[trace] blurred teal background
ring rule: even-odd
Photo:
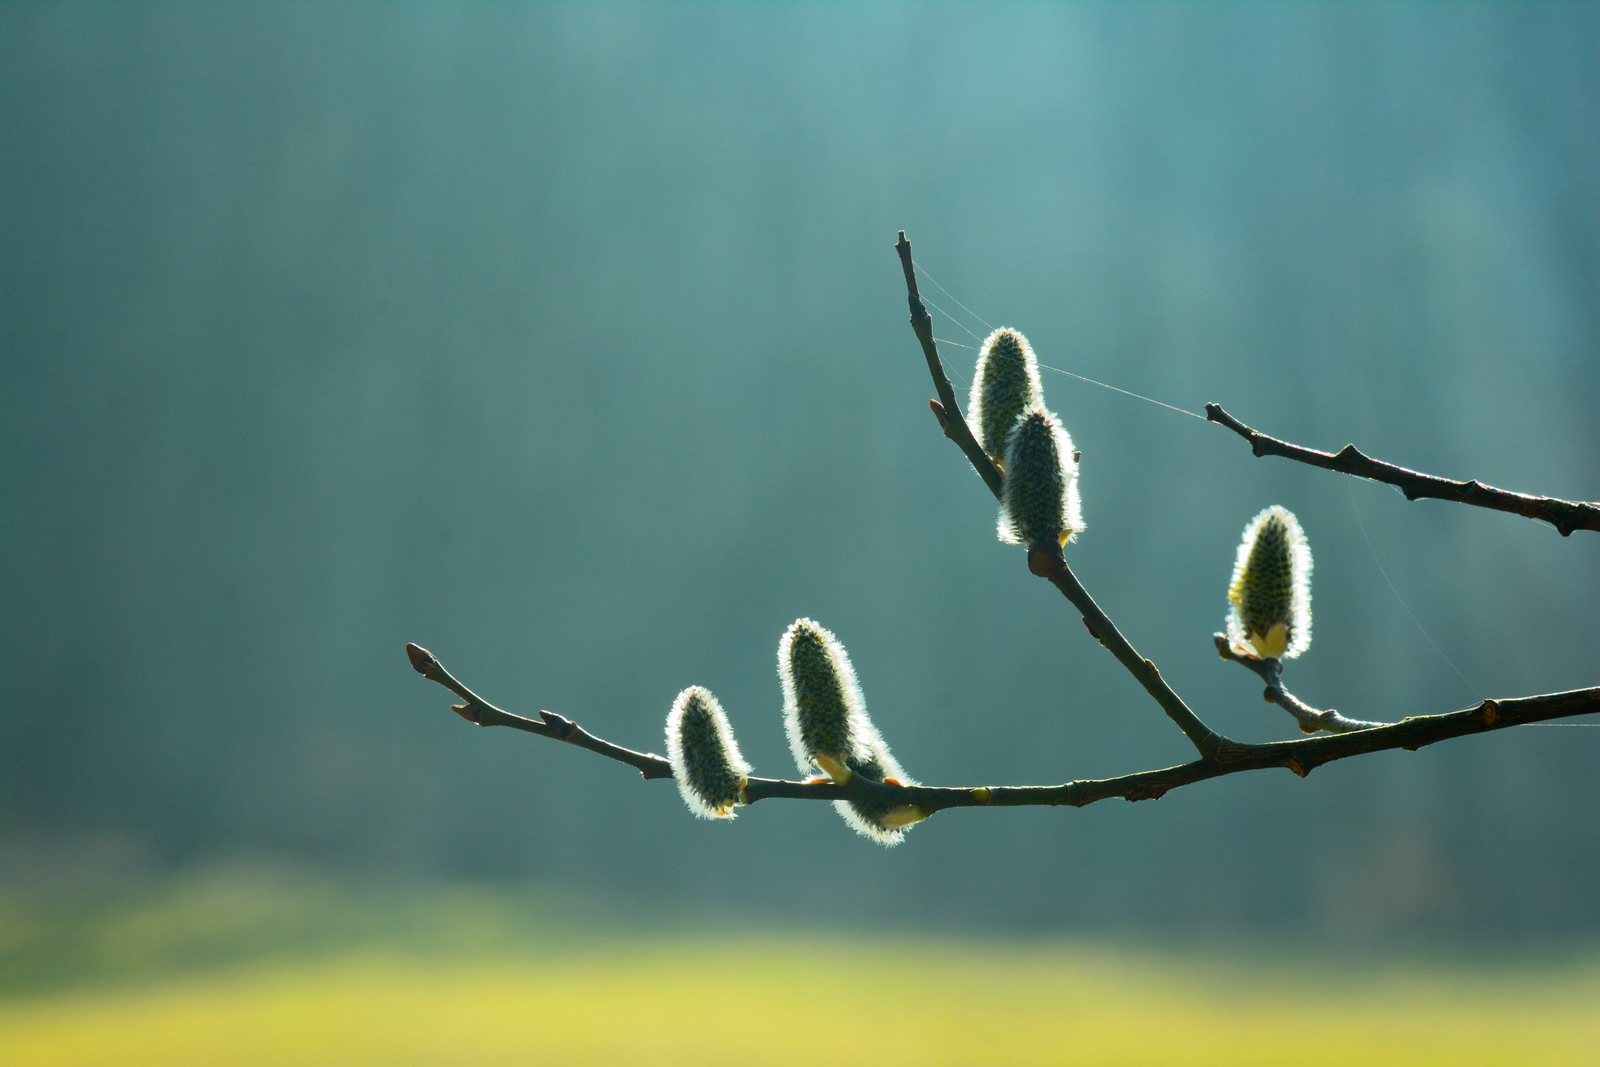
[[[416,640],[489,700],[524,714],[548,707],[619,743],[658,751],[671,698],[689,683],[717,692],[757,773],[791,777],[774,662],[779,632],[800,614],[831,626],[851,650],[873,715],[909,772],[930,784],[1036,783],[1112,775],[1189,759],[1188,743],[994,530],[993,501],[935,426],[891,241],[903,227],[931,275],[988,322],[1022,328],[1044,362],[1192,409],[1214,400],[1267,433],[1530,492],[1600,499],[1600,9],[1594,5],[1194,6],[33,6],[0,7],[0,874],[6,887],[107,883],[250,860],[386,882],[507,881],[640,906],[839,926],[1196,938],[1294,929],[1332,939],[1591,940],[1600,928],[1600,730],[1530,728],[1286,774],[1237,775],[1133,806],[940,814],[890,852],[851,835],[828,806],[765,802],[726,826],[695,822],[669,785],[531,737],[469,729],[402,654]],[[1293,724],[1211,648],[1240,529],[1272,502],[1298,513],[1315,550],[1315,643],[1287,680],[1309,702],[1383,720],[1600,680],[1600,540],[1252,456],[1224,429],[1050,374],[1045,392],[1082,449],[1086,533],[1068,557],[1105,609],[1212,725],[1244,740],[1292,737]],[[1406,615],[1373,556],[1409,606],[1464,681]],[[971,351],[946,348],[954,372],[970,378]],[[944,318],[939,336],[976,343]]]

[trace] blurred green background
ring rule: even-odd
[[[1441,973],[1494,966],[1493,953],[1581,953],[1592,1001],[1600,881],[1600,730],[1529,728],[1286,774],[1235,775],[1138,806],[1109,801],[1081,811],[944,812],[889,852],[851,835],[828,806],[769,802],[722,826],[693,821],[669,785],[531,737],[469,729],[404,661],[415,640],[489,700],[524,714],[548,707],[619,743],[657,751],[671,698],[689,683],[716,691],[757,774],[792,777],[774,668],[777,636],[798,615],[820,619],[850,647],[872,714],[909,772],[930,784],[1053,783],[1190,759],[1189,744],[994,530],[994,503],[935,425],[891,241],[905,228],[943,310],[1027,332],[1043,362],[1194,410],[1213,400],[1267,433],[1525,491],[1600,499],[1600,6],[25,5],[0,6],[0,864],[7,996],[52,1000],[94,983],[178,981],[194,959],[244,967],[279,935],[183,934],[183,919],[130,956],[59,946],[150,907],[183,917],[195,886],[254,915],[320,885],[327,913],[289,946],[415,945],[458,893],[476,893],[548,932],[569,923],[531,902],[582,900],[588,929],[658,938],[791,937],[873,955],[871,938],[929,939],[937,971],[1042,945],[1185,946],[1295,942],[1372,953],[1454,952]],[[1211,725],[1243,740],[1293,737],[1293,725],[1211,649],[1240,528],[1272,502],[1297,512],[1314,547],[1316,640],[1287,681],[1307,701],[1376,720],[1597,683],[1600,540],[1266,459],[1220,428],[1050,373],[1045,392],[1081,447],[1086,532],[1068,558],[1110,615]],[[377,886],[400,908],[354,922]],[[975,345],[963,326],[936,314],[940,337]],[[964,382],[973,352],[944,349]]]

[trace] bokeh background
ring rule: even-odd
[[[0,881],[16,902],[110,892],[224,868],[369,885],[526,887],[671,922],[935,937],[1084,937],[1162,945],[1294,939],[1340,946],[1591,946],[1600,932],[1600,729],[1531,728],[1329,765],[1305,780],[1264,772],[1077,811],[945,812],[889,852],[852,835],[827,806],[770,802],[723,826],[695,822],[668,785],[531,737],[470,729],[406,663],[403,643],[417,640],[490,701],[523,714],[550,708],[621,744],[658,751],[668,704],[689,683],[715,690],[758,774],[791,775],[774,666],[778,634],[801,614],[831,626],[851,650],[872,714],[910,773],[931,784],[1039,783],[1122,773],[1190,759],[1188,743],[994,530],[994,503],[933,422],[892,241],[902,227],[913,240],[942,338],[972,346],[990,323],[1024,330],[1045,363],[1196,411],[1213,400],[1267,433],[1524,491],[1600,499],[1600,6],[23,5],[0,7]],[[1297,512],[1315,550],[1315,642],[1287,679],[1308,702],[1379,720],[1595,683],[1600,662],[1600,540],[1266,459],[1219,427],[1049,372],[1045,392],[1081,447],[1086,533],[1068,557],[1103,607],[1212,726],[1245,740],[1293,737],[1293,724],[1211,648],[1240,529],[1272,502]],[[947,345],[952,372],[969,379],[973,351]]]

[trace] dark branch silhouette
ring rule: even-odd
[[[1080,806],[1117,796],[1133,801],[1158,798],[1173,788],[1232,773],[1276,767],[1286,768],[1303,777],[1321,764],[1366,753],[1398,748],[1412,750],[1454,737],[1503,729],[1528,723],[1600,711],[1599,687],[1562,693],[1486,702],[1476,707],[1441,715],[1423,716],[1343,734],[1264,744],[1242,744],[1223,739],[1213,758],[1101,780],[1080,780],[1052,786],[995,786],[961,787],[898,786],[856,775],[846,787],[827,781],[806,782],[750,777],[745,793],[749,803],[772,798],[831,801],[841,799],[892,804],[916,804],[929,813],[957,807]],[[410,643],[406,648],[414,669],[467,701],[452,710],[479,726],[506,726],[572,744],[633,767],[647,779],[672,779],[671,764],[662,756],[634,751],[593,736],[569,719],[544,710],[539,721],[508,713],[486,702],[448,673],[430,652]]]
[[[1166,684],[1153,661],[1141,657],[1068,568],[1058,544],[1031,545],[1028,555],[1029,571],[1052,582],[1081,613],[1087,629],[1132,674],[1193,743],[1202,757],[1210,757],[1223,739],[1203,723],[1171,687]],[[977,443],[960,410],[933,337],[931,319],[918,294],[910,243],[900,230],[896,246],[905,276],[913,330],[920,342],[942,404],[930,400],[930,405],[945,435],[960,447],[997,499],[1001,496],[1002,474]]]
[[[1030,572],[1051,582],[1081,614],[1089,633],[1111,652],[1191,741],[1202,757],[1190,763],[1099,780],[1078,780],[1055,786],[911,787],[856,774],[844,786],[827,779],[800,781],[749,777],[743,795],[747,804],[770,798],[918,805],[927,814],[955,807],[1080,806],[1116,796],[1132,801],[1159,798],[1171,789],[1224,775],[1269,768],[1285,768],[1302,777],[1323,764],[1363,754],[1399,748],[1410,751],[1452,738],[1600,711],[1600,687],[1483,702],[1479,706],[1449,713],[1412,717],[1390,724],[1367,722],[1306,705],[1283,687],[1281,662],[1236,654],[1222,634],[1214,635],[1219,654],[1252,670],[1266,683],[1264,698],[1290,712],[1304,732],[1328,731],[1328,735],[1259,744],[1240,743],[1210,730],[1163,679],[1153,661],[1141,657],[1074,575],[1057,543],[1030,545],[1026,557]],[[1207,404],[1208,416],[1249,440],[1257,456],[1273,454],[1401,486],[1408,497],[1433,496],[1544,519],[1566,534],[1576,528],[1600,529],[1600,507],[1506,492],[1472,483],[1455,483],[1372,460],[1349,446],[1336,455],[1312,451],[1262,435],[1238,422],[1216,405]],[[633,767],[646,779],[673,779],[672,763],[660,755],[635,751],[598,738],[563,716],[544,710],[533,720],[491,706],[447,672],[432,654],[414,643],[406,646],[412,668],[464,700],[452,709],[478,726],[506,726],[571,744]],[[997,499],[1001,494],[1004,476],[978,444],[964,418],[933,337],[931,319],[918,294],[910,243],[902,230],[896,246],[905,276],[912,324],[940,399],[929,402],[945,436],[957,444]]]
[[[1409,501],[1424,497],[1448,500],[1477,507],[1508,512],[1551,524],[1565,537],[1576,529],[1600,530],[1600,503],[1577,502],[1548,497],[1537,497],[1491,487],[1474,480],[1453,481],[1390,464],[1364,455],[1351,443],[1335,454],[1318,451],[1273,438],[1241,423],[1215,403],[1206,404],[1207,419],[1229,428],[1249,443],[1256,457],[1274,455],[1330,470],[1398,486]]]
[[[1392,724],[1350,719],[1332,709],[1318,710],[1307,705],[1282,686],[1282,662],[1274,658],[1262,659],[1238,654],[1230,646],[1226,636],[1220,633],[1212,635],[1220,658],[1238,663],[1258,674],[1267,685],[1262,695],[1266,701],[1277,704],[1295,718],[1303,732],[1310,734],[1321,730],[1333,733],[1344,733]]]

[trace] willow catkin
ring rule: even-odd
[[[1029,545],[1053,541],[1063,546],[1084,529],[1077,479],[1078,471],[1072,440],[1055,415],[1039,405],[1018,416],[1008,436],[1000,515],[997,533],[1002,542]]]
[[[969,421],[979,444],[995,463],[1004,467],[1006,462],[1007,437],[1018,416],[1042,402],[1042,390],[1036,357],[1026,338],[1014,329],[1007,327],[994,330],[983,342],[978,355],[969,397]]]
[[[864,700],[847,652],[832,632],[804,617],[791,625],[779,640],[778,669],[784,697],[784,725],[797,766],[802,775],[821,771],[838,784],[847,786],[858,774],[871,781],[892,781],[902,785],[918,784],[905,775],[866,712]],[[926,816],[917,806],[878,804],[840,800],[833,802],[843,819],[861,834],[888,846],[900,842],[908,826]]]
[[[710,819],[734,817],[733,807],[744,802],[744,791],[751,768],[741,755],[726,716],[714,695],[704,687],[692,686],[679,693],[667,718],[666,731],[667,746],[675,780],[686,803],[697,816]]]
[[[1228,593],[1230,609],[1226,622],[1229,644],[1237,653],[1262,658],[1291,659],[1308,649],[1311,639],[1310,582],[1312,558],[1307,540],[1294,514],[1276,504],[1257,514],[1245,528]]]

